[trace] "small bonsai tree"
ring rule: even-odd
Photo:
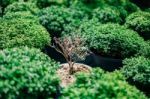
[[[88,51],[86,47],[85,48],[83,40],[79,39],[81,38],[77,36],[78,37],[74,37],[76,38],[69,36],[71,37],[67,37],[59,38],[54,37],[54,42],[56,43],[51,46],[57,51],[63,55],[69,65],[69,73],[72,74],[74,73],[74,71],[73,67],[75,63],[76,62],[85,58],[85,57],[88,53]]]

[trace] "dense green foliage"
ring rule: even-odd
[[[0,98],[3,99],[20,99],[18,98],[27,99],[37,99],[41,98],[46,99],[52,97],[56,92],[56,88],[57,88],[59,84],[59,80],[57,76],[55,74],[56,69],[58,68],[58,64],[54,61],[49,58],[44,54],[37,49],[25,47],[19,47],[21,48],[17,48],[5,49],[0,51],[0,90]]]
[[[150,9],[140,9],[137,4],[130,2],[134,0],[0,0],[0,65],[0,99],[52,99],[50,98],[59,99],[57,98],[64,99],[148,99],[141,92],[131,85],[134,85],[146,94],[150,92]],[[61,56],[55,52],[53,48],[50,48],[51,43],[56,44],[52,38],[55,37],[65,38],[70,36],[73,41],[77,38],[80,41],[76,42],[80,45],[85,44],[81,50],[85,50],[87,47],[89,53],[86,58],[82,61],[93,66],[103,66],[103,64],[98,56],[110,59],[113,58],[112,62],[116,63],[116,67],[120,67],[121,71],[117,71],[110,73],[97,68],[92,70],[90,73],[78,73],[72,76],[76,76],[76,82],[64,88],[60,88],[59,80],[56,72],[58,69],[59,64],[40,51],[42,51],[49,55],[52,58],[62,61]],[[69,54],[72,49],[77,47],[73,42],[70,46],[67,39],[62,46],[70,51],[64,54]],[[124,58],[124,68],[121,63]],[[81,51],[81,54],[86,52]],[[113,64],[109,66],[113,66]]]
[[[9,20],[14,20],[12,19],[19,20],[25,19],[32,22],[36,24],[39,24],[39,20],[38,17],[34,16],[32,13],[27,11],[28,12],[24,11],[26,12],[15,12],[11,13],[11,12],[4,15],[3,18]]]
[[[15,2],[19,0],[2,0],[0,4],[0,6],[4,8],[10,4],[14,3]]]
[[[36,2],[36,3],[39,8],[43,8],[53,5],[60,5],[64,3],[64,0],[35,0],[37,1],[33,0],[32,1]]]
[[[145,49],[146,45],[147,45],[141,37],[135,32],[131,30],[124,28],[124,27],[117,24],[100,24],[93,22],[88,22],[90,21],[83,23],[80,28],[78,32],[84,38],[85,38],[89,47],[95,49],[100,55],[113,57],[116,58],[124,58],[133,56],[137,54],[141,49]]]
[[[145,34],[148,33],[149,35],[150,31],[150,13],[146,12],[140,12],[142,11],[133,13],[127,17],[126,21],[126,25],[127,27],[132,29],[138,32],[139,33]]]
[[[102,8],[98,8],[93,11],[93,16],[94,18],[98,18],[99,20],[99,22],[104,23],[110,22],[114,22],[115,24],[115,22],[120,23],[121,19],[120,16],[120,12],[114,7],[110,8],[112,7],[106,7]]]
[[[142,56],[138,57],[137,57],[124,60],[124,66],[122,70],[122,72],[126,78],[127,79],[132,83],[134,82],[135,85],[138,84],[142,87],[142,86],[148,89],[150,88],[150,59],[142,57]]]
[[[144,93],[139,92],[136,88],[129,85],[122,79],[123,76],[116,72],[117,73],[103,74],[104,73],[100,70],[95,69],[91,74],[86,74],[82,73],[77,75],[77,78],[76,83],[68,87],[63,90],[63,94],[61,98],[62,99],[67,99],[65,98],[72,99],[148,99],[142,94]]]
[[[44,46],[49,44],[51,39],[50,38],[48,32],[35,20],[33,19],[37,17],[29,16],[24,17],[26,16],[20,17],[22,16],[15,17],[14,15],[18,16],[16,15],[18,14],[13,14],[12,17],[10,13],[7,17],[7,15],[3,18],[0,19],[1,20],[0,31],[0,47],[1,49],[9,47],[20,46],[26,46],[40,48],[42,49]],[[23,15],[25,15],[24,13]]]
[[[28,11],[34,14],[38,12],[39,9],[37,7],[34,3],[22,2],[16,2],[10,5],[5,8],[5,13],[12,13],[22,11]]]
[[[72,24],[76,24],[76,25],[80,24],[80,21],[83,17],[84,19],[84,17],[83,13],[79,11],[73,10],[63,7],[55,6],[51,6],[51,7],[44,9],[39,13],[40,18],[40,22],[43,26],[47,27],[46,28],[50,33],[51,34],[53,35],[51,36],[59,36],[62,32],[63,31],[65,26],[72,23]]]

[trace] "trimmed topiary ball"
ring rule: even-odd
[[[34,3],[26,2],[16,2],[10,5],[5,8],[5,13],[12,13],[17,12],[28,11],[32,13],[33,14],[37,13],[39,10],[35,4]]]
[[[105,7],[103,8],[98,8],[93,11],[93,17],[98,19],[100,21],[98,22],[104,23],[111,22],[116,23],[120,23],[121,20],[120,13],[116,8],[112,7]]]
[[[146,12],[137,12],[133,13],[127,17],[125,25],[129,28],[130,28],[136,31],[142,36],[146,39],[150,39],[150,13]]]
[[[121,75],[117,73],[103,74],[102,74],[103,72],[102,71],[98,72],[94,72],[95,70],[93,72],[94,73],[88,74],[86,74],[82,73],[77,75],[76,83],[68,87],[63,90],[61,99],[95,99],[124,99],[122,98],[128,99],[132,98],[133,99],[147,99],[146,96],[134,87],[129,85],[129,84],[122,79],[120,79]],[[98,70],[96,70],[96,71],[100,71]]]
[[[0,53],[0,90],[0,98],[5,99],[21,99],[19,98],[28,99],[37,99],[41,98],[45,99],[54,97],[57,91],[57,87],[59,86],[59,80],[55,73],[56,69],[58,68],[59,64],[52,60],[47,56],[40,51],[40,50],[33,48],[24,47],[20,47],[18,48],[14,48],[1,50]]]
[[[87,46],[88,44],[89,48],[94,49],[94,51],[102,56],[104,56],[108,57],[124,59],[124,58],[133,56],[137,54],[142,50],[140,49],[147,49],[147,43],[145,43],[143,39],[135,32],[117,24],[95,24],[91,22],[91,24],[88,20],[88,22],[83,23],[80,28],[77,32],[87,41]]]
[[[36,20],[32,19],[34,17],[21,17],[21,16],[17,18],[13,18],[6,16],[8,17],[1,18],[0,33],[0,48],[2,49],[10,47],[20,46],[24,46],[40,48],[41,49],[45,47],[45,46],[50,44],[51,38],[50,39],[49,34],[44,27],[41,26]]]
[[[123,63],[124,63],[124,68],[123,66],[122,72],[123,74],[130,83],[135,85],[142,90],[148,92],[149,94],[150,90],[150,59],[148,58],[146,58],[142,56],[138,57],[136,57],[128,59],[125,59]]]
[[[45,26],[48,31],[49,31],[53,38],[53,36],[59,36],[60,36],[60,35],[64,29],[65,26],[71,23],[78,25],[79,25],[82,19],[83,17],[84,19],[84,14],[83,16],[82,12],[69,9],[69,8],[55,6],[51,6],[51,7],[44,9],[39,13],[40,19],[40,23],[44,26]]]

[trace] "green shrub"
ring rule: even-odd
[[[116,7],[116,8],[120,13],[120,15],[122,19],[122,23],[124,23],[125,19],[129,14],[140,10],[140,8],[134,4],[132,3],[128,0],[104,0],[104,1],[106,5]]]
[[[78,11],[75,11],[64,7],[52,6],[51,7],[44,9],[39,13],[40,19],[40,23],[44,26],[45,26],[47,30],[51,33],[52,36],[59,36],[62,32],[63,31],[65,26],[71,23],[78,25],[79,25],[82,18],[84,18],[84,14],[83,16],[82,12]]]
[[[56,69],[58,68],[59,64],[52,60],[47,56],[38,50],[39,49],[25,47],[21,47],[19,48],[15,48],[5,49],[0,51],[0,90],[0,98],[3,99],[21,99],[19,98],[26,99],[37,99],[42,98],[46,99],[54,96],[56,92],[56,88],[57,88],[59,84],[59,80],[55,73]]]
[[[123,75],[124,75],[129,82],[133,84],[138,86],[139,87],[143,87],[141,88],[145,90],[148,89],[147,91],[150,92],[150,59],[146,58],[142,56],[138,57],[136,57],[128,59],[125,59],[123,63],[124,65],[123,69],[122,70]]]
[[[0,6],[4,8],[10,4],[14,3],[15,2],[19,0],[2,0],[0,4]]]
[[[35,16],[30,12],[26,11],[28,12],[12,12],[14,13],[9,12],[4,15],[3,18],[7,20],[12,20],[13,19],[18,20],[27,19],[29,21],[30,19],[30,21],[35,23],[38,24],[39,24],[39,20],[37,16]]]
[[[36,3],[39,8],[43,8],[48,7],[52,5],[60,5],[64,4],[64,0],[36,0],[36,2]],[[35,0],[31,0],[34,1],[35,1]]]
[[[124,5],[124,9],[128,12],[128,15],[134,12],[140,11],[140,8],[136,5],[134,3],[128,2]]]
[[[10,47],[20,46],[24,46],[40,48],[41,49],[45,47],[45,45],[47,45],[49,44],[51,39],[50,40],[49,34],[45,29],[45,28],[41,26],[38,22],[33,19],[29,19],[32,17],[21,18],[23,17],[13,18],[11,20],[11,17],[7,17],[5,18],[4,16],[4,18],[0,20],[1,21],[0,30],[0,48],[2,49]],[[35,23],[36,22],[38,23]]]
[[[146,12],[140,12],[142,11],[133,13],[127,17],[125,25],[129,28],[130,28],[138,32],[139,33],[143,33],[141,34],[148,33],[149,35],[150,31],[150,13]]]
[[[146,9],[145,11],[150,13],[150,8]]]
[[[116,8],[112,7],[108,7],[100,8],[101,7],[97,8],[93,11],[93,16],[94,18],[98,18],[99,20],[99,22],[103,23],[112,22],[116,23],[120,23],[121,19],[120,17],[120,13]]]
[[[108,74],[102,74],[101,70],[100,72],[95,72],[91,74],[86,74],[82,73],[77,75],[77,78],[76,83],[64,89],[62,93],[63,93],[61,99],[147,99],[144,95],[144,94],[140,92],[134,87],[129,85],[123,80],[115,77],[119,77],[121,76],[121,75],[117,73],[116,74],[112,73]],[[114,75],[115,75],[117,76],[114,77]],[[95,70],[98,71],[100,70]]]
[[[5,12],[6,13],[12,13],[22,11],[28,11],[34,14],[38,12],[39,9],[37,7],[34,3],[24,2],[16,2],[6,7]]]
[[[146,46],[147,45],[141,37],[135,32],[131,30],[124,28],[124,27],[117,24],[98,24],[94,23],[87,21],[89,22],[82,23],[82,24],[79,30],[78,29],[78,34],[79,34],[85,39],[86,39],[88,46],[93,49],[97,51],[96,52],[103,56],[111,57],[116,58],[123,58],[130,57],[135,55],[141,51],[141,49],[147,49]]]

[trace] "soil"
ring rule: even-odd
[[[61,85],[60,83],[61,87],[65,87],[73,83],[74,81],[75,83],[75,79],[76,80],[74,75],[70,75],[69,72],[69,67],[68,63],[64,63],[66,64],[61,64],[61,66],[57,71],[57,73],[61,80]],[[92,68],[87,65],[79,63],[75,63],[73,67],[74,69],[74,74],[78,72],[83,72],[87,73],[91,72]]]

